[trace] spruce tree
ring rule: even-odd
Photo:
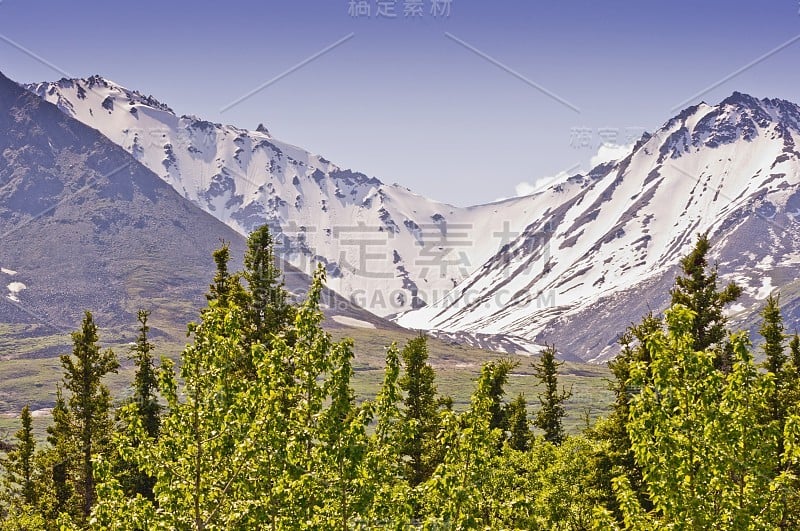
[[[220,248],[216,249],[212,254],[216,267],[215,274],[206,297],[208,301],[217,301],[221,307],[226,307],[230,300],[240,304],[244,295],[241,287],[239,275],[230,273],[228,266],[231,258],[229,244],[223,240]]]
[[[786,409],[787,419],[791,416],[800,413],[800,336],[795,332],[791,337],[788,347],[789,355],[783,369],[783,385],[779,396],[781,403]],[[793,512],[795,520],[800,520],[800,488],[795,478],[794,488],[789,497],[787,505],[794,508]],[[796,461],[787,467],[796,479],[800,476],[800,462]],[[785,450],[788,440],[787,435],[787,424],[792,425],[789,421],[785,419],[784,430],[781,441]],[[798,523],[793,520],[794,528],[798,528]],[[782,529],[793,528],[784,525]]]
[[[92,314],[86,311],[80,330],[73,333],[73,354],[61,356],[61,363],[65,370],[64,385],[71,393],[68,403],[70,424],[65,427],[71,438],[78,446],[79,454],[75,472],[77,477],[75,488],[80,497],[82,516],[87,519],[95,502],[95,485],[92,461],[94,455],[105,450],[109,443],[113,425],[110,415],[111,409],[111,399],[109,390],[102,382],[103,377],[118,370],[117,359],[111,350],[101,351],[98,342],[99,338]]]
[[[531,432],[527,414],[527,404],[523,394],[519,394],[515,399],[506,406],[506,412],[508,435],[508,443],[511,448],[520,451],[528,451],[530,447]]]
[[[248,282],[248,298],[246,308],[246,313],[251,329],[249,334],[251,342],[259,342],[269,347],[271,335],[287,328],[293,320],[293,309],[288,300],[288,295],[285,289],[281,271],[277,264],[273,248],[273,241],[268,225],[262,225],[249,236],[244,261],[243,278]]]
[[[557,445],[563,441],[565,435],[561,421],[566,414],[563,403],[570,398],[572,393],[562,388],[559,392],[558,383],[558,369],[563,363],[556,360],[556,351],[555,346],[549,346],[542,352],[539,362],[533,362],[534,374],[544,386],[544,391],[539,396],[541,407],[537,414],[534,422],[536,426],[544,431],[544,439]]]
[[[624,472],[631,486],[638,496],[642,506],[650,507],[646,493],[641,469],[635,461],[627,428],[631,401],[641,389],[630,384],[631,369],[640,362],[649,367],[650,353],[644,346],[644,340],[652,334],[662,329],[662,321],[651,313],[647,314],[639,324],[632,325],[620,336],[621,353],[607,364],[615,378],[610,383],[610,388],[615,397],[612,412],[606,421],[597,424],[589,433],[591,437],[608,442],[608,449],[602,453],[597,478],[597,488],[606,495],[605,503],[615,516],[621,518],[621,513],[616,499],[612,494],[612,470],[620,470]]]
[[[131,355],[136,369],[134,377],[132,402],[136,404],[145,431],[149,437],[156,438],[159,432],[161,407],[157,397],[157,376],[152,353],[154,348],[148,337],[149,332],[148,319],[151,312],[144,310],[138,310],[139,333],[136,342],[131,348]]]
[[[394,343],[387,349],[383,383],[374,401],[375,430],[371,437],[366,469],[370,482],[375,488],[374,500],[366,518],[365,527],[371,523],[378,524],[386,520],[398,522],[398,527],[412,518],[413,510],[410,498],[410,486],[403,476],[404,468],[401,458],[402,448],[404,440],[400,404],[402,393],[399,385],[400,373],[400,352]]]
[[[788,358],[785,352],[785,331],[779,305],[779,295],[771,295],[766,299],[766,304],[761,314],[763,320],[759,332],[764,339],[762,350],[766,357],[763,365],[766,370],[774,375],[776,387],[767,399],[770,419],[776,421],[782,426],[787,410],[787,406],[781,402],[781,390],[785,387],[784,376],[784,367]]]
[[[724,306],[737,300],[742,292],[741,288],[732,281],[720,291],[717,287],[718,272],[716,266],[709,267],[707,256],[710,246],[707,233],[700,234],[693,250],[680,261],[682,273],[675,279],[675,285],[671,291],[671,306],[681,304],[691,310],[694,316],[692,327],[693,348],[698,351],[704,351],[715,345],[718,354],[717,367],[726,370],[730,369],[730,347],[726,348],[723,343],[727,333],[727,320],[723,313]]]
[[[780,295],[770,295],[766,300],[766,304],[761,314],[763,320],[759,332],[764,339],[764,343],[761,348],[766,356],[764,366],[766,369],[777,377],[780,375],[788,358],[784,349],[785,331],[779,305]]]
[[[510,360],[502,360],[489,365],[491,369],[488,375],[488,395],[491,401],[490,412],[490,429],[498,429],[505,430],[508,424],[506,410],[503,404],[503,399],[505,395],[504,388],[508,381],[508,375],[518,364]]]
[[[728,373],[732,367],[732,347],[725,339],[727,332],[723,307],[737,299],[741,293],[741,288],[730,282],[721,292],[717,288],[717,268],[708,266],[707,256],[710,246],[707,234],[699,234],[698,239],[690,253],[680,261],[681,270],[670,293],[673,304],[681,304],[693,310],[692,337],[695,350],[704,350],[713,346],[715,351],[715,368]],[[650,364],[650,352],[644,346],[644,340],[664,328],[662,320],[649,312],[640,323],[628,328],[619,340],[622,349],[619,355],[608,364],[615,378],[610,387],[615,395],[613,411],[607,422],[603,423],[600,430],[593,430],[593,436],[610,442],[605,457],[608,461],[606,468],[610,470],[618,467],[624,470],[630,485],[644,507],[651,507],[641,469],[634,461],[628,430],[630,400],[638,394],[639,388],[630,384],[631,368],[641,362],[648,368]],[[608,499],[608,506],[617,516],[621,516],[616,499]],[[605,491],[610,491],[610,482],[599,487]],[[645,379],[650,377],[649,370],[645,370]],[[610,476],[605,476],[602,481],[610,481]]]
[[[800,404],[800,335],[795,333],[789,343],[789,360],[784,366],[783,376],[784,384],[781,395],[781,400],[788,410],[793,411],[800,411],[797,409]]]
[[[35,441],[32,424],[32,418],[29,407],[26,405],[22,410],[20,418],[21,428],[15,434],[16,444],[6,457],[4,464],[15,499],[24,504],[32,507],[35,503],[34,464]]]
[[[137,420],[143,428],[145,434],[150,441],[157,440],[160,429],[160,415],[162,407],[159,403],[157,395],[158,381],[152,353],[154,348],[148,337],[149,330],[148,319],[150,312],[143,310],[138,310],[139,332],[136,343],[131,347],[131,355],[136,368],[133,385],[133,394],[129,401],[135,406]],[[154,499],[153,489],[154,485],[153,477],[137,469],[133,469],[123,473],[131,495],[139,494],[148,499]],[[144,441],[136,441],[137,445]]]
[[[52,483],[53,499],[46,516],[49,521],[54,522],[61,513],[75,514],[74,488],[70,478],[70,471],[74,468],[77,461],[78,446],[74,438],[73,421],[71,412],[68,408],[62,392],[62,387],[58,384],[56,394],[56,399],[52,414],[53,422],[47,429],[47,441],[50,446],[45,464],[49,469],[49,479]]]
[[[791,340],[789,345],[790,353],[790,358],[793,365],[796,371],[800,372],[800,335],[797,333],[795,333]]]
[[[714,352],[693,349],[694,316],[686,307],[676,306],[666,312],[667,332],[659,331],[645,340],[652,357],[649,367],[640,362],[633,368],[632,379],[642,390],[631,400],[631,413],[628,427],[636,460],[644,471],[653,510],[640,506],[625,476],[618,477],[613,484],[624,516],[625,529],[796,529],[788,520],[794,517],[786,510],[785,497],[791,497],[795,479],[781,467],[783,456],[776,450],[780,429],[774,422],[764,426],[760,420],[771,381],[754,365],[745,333],[738,333],[731,339],[734,362],[730,373],[724,374],[714,367]],[[612,528],[611,521],[598,522],[598,528]],[[798,434],[795,427],[791,436],[796,444]]]
[[[410,434],[403,447],[402,454],[408,458],[407,467],[407,478],[412,487],[421,483],[430,477],[440,460],[435,449],[435,439],[440,427],[439,423],[437,393],[434,370],[428,363],[427,339],[423,334],[409,341],[403,349],[401,355],[404,367],[404,373],[399,381],[399,386],[404,393],[402,418]]]

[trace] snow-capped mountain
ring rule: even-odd
[[[800,108],[789,101],[756,99],[738,92],[717,105],[700,104],[684,110],[651,135],[645,133],[628,157],[565,179],[529,196],[464,209],[433,201],[404,189],[337,166],[322,157],[275,139],[263,125],[252,131],[209,122],[193,116],[179,116],[158,100],[97,77],[31,85],[27,88],[120,145],[184,196],[242,234],[267,221],[279,238],[278,252],[294,266],[309,272],[315,260],[327,264],[330,287],[380,316],[399,314],[400,325],[427,330],[448,339],[512,351],[532,351],[545,342],[556,342],[564,356],[602,362],[615,354],[618,334],[648,311],[664,309],[679,260],[691,248],[698,232],[709,231],[723,278],[739,281],[746,294],[731,310],[736,321],[750,327],[762,301],[774,286],[781,286],[790,323],[800,319],[800,235],[799,149]]]
[[[574,176],[540,194],[548,197],[567,186],[576,189],[559,202],[551,201],[514,241],[461,282],[447,297],[430,306],[401,316],[398,323],[410,327],[422,327],[453,333],[510,334],[538,343],[556,342],[561,349],[587,360],[601,361],[615,354],[617,334],[650,309],[658,312],[665,307],[678,260],[692,248],[698,232],[709,231],[722,277],[739,282],[746,294],[732,310],[739,322],[747,322],[774,286],[786,287],[783,302],[788,304],[790,323],[797,323],[800,317],[797,289],[800,285],[800,107],[788,101],[763,99],[736,93],[716,106],[702,104],[688,108],[651,135],[645,135],[626,159],[596,169],[587,176]]]
[[[425,305],[439,299],[506,244],[543,211],[544,197],[520,198],[469,208],[460,208],[426,199],[398,185],[385,185],[377,179],[340,168],[324,158],[275,139],[263,125],[253,131],[206,121],[193,116],[177,116],[166,104],[97,76],[26,86],[29,90],[59,107],[62,111],[100,131],[171,185],[176,191],[244,235],[266,221],[277,235],[279,254],[292,265],[309,272],[317,260],[327,264],[329,287],[376,314],[386,316]],[[564,192],[553,192],[554,197],[569,195]]]
[[[68,116],[0,73],[0,228],[0,316],[6,345],[18,345],[0,353],[0,361],[12,355],[44,357],[69,351],[69,337],[63,334],[79,325],[83,310],[90,309],[106,331],[113,330],[117,338],[133,337],[138,309],[151,309],[153,333],[181,345],[185,340],[185,326],[207,302],[204,295],[216,269],[211,254],[222,238],[229,243],[232,256],[231,269],[240,270],[246,246],[244,237],[184,198],[124,150],[97,131]],[[321,295],[329,326],[393,326],[327,290]],[[306,292],[312,279],[288,265],[284,269],[287,290],[299,294]]]

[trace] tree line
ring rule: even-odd
[[[439,394],[424,334],[386,349],[383,382],[376,397],[359,401],[352,386],[353,340],[334,341],[324,329],[320,301],[325,275],[319,268],[304,301],[292,304],[275,261],[269,230],[263,226],[249,237],[242,272],[229,272],[230,251],[225,244],[213,254],[217,269],[197,323],[187,326],[191,337],[177,367],[169,358],[155,359],[146,310],[138,312],[138,337],[130,352],[136,368],[129,398],[116,405],[102,379],[120,366],[114,352],[100,349],[97,326],[87,311],[80,329],[72,334],[73,352],[61,358],[64,373],[44,446],[35,442],[29,408],[23,408],[20,430],[2,462],[3,486],[0,495],[1,530],[48,529],[148,530],[153,529],[636,529],[795,529],[800,518],[800,409],[800,339],[785,330],[777,296],[767,298],[761,325],[763,364],[755,363],[755,350],[744,333],[730,331],[724,309],[742,294],[735,283],[719,288],[716,267],[708,264],[709,238],[700,234],[692,252],[684,258],[671,295],[671,307],[661,316],[652,313],[620,335],[621,353],[610,365],[615,399],[612,412],[577,434],[566,434],[561,423],[571,393],[558,382],[557,348],[549,345],[534,362],[534,372],[543,385],[532,417],[525,396],[506,397],[505,386],[517,363],[509,359],[484,364],[466,411],[454,411],[451,398]]]

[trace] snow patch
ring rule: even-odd
[[[773,256],[767,254],[755,267],[760,270],[765,271],[772,270],[774,265],[774,260]]]
[[[361,320],[345,316],[336,315],[332,317],[334,321],[340,324],[351,327],[358,328],[375,329],[376,327],[371,323]]]
[[[764,276],[761,280],[762,282],[761,287],[757,291],[754,297],[759,300],[765,299],[773,292],[772,280],[770,276]]]
[[[8,297],[11,300],[15,302],[20,302],[18,296],[21,291],[27,289],[26,285],[20,282],[12,282],[6,286],[9,292]]]
[[[745,307],[741,302],[737,302],[724,309],[723,312],[726,317],[729,317],[746,311]]]

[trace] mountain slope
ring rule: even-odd
[[[167,184],[99,132],[70,117],[0,74],[0,241],[0,329],[7,337],[56,334],[75,329],[85,309],[91,310],[102,327],[128,334],[135,323],[136,310],[143,307],[153,310],[152,322],[156,336],[165,334],[177,341],[185,341],[185,323],[196,319],[215,267],[210,255],[223,239],[229,243],[238,269],[244,249],[244,237],[181,197]],[[329,315],[379,322],[375,317],[328,292]],[[50,343],[23,353],[13,348],[0,356],[42,356],[64,352],[65,341]],[[308,288],[309,277],[293,269],[287,273],[288,289],[299,292]]]
[[[800,154],[796,145],[800,136],[800,107],[783,100],[760,100],[736,93],[716,106],[702,104],[686,109],[652,135],[641,139],[630,156],[600,174],[571,199],[551,206],[504,251],[493,257],[437,304],[402,316],[398,321],[405,326],[433,328],[441,331],[517,335],[537,343],[554,342],[565,351],[586,360],[602,361],[616,354],[616,336],[627,326],[649,310],[664,309],[679,259],[691,249],[697,232],[709,231],[723,279],[734,279],[744,287],[745,297],[731,309],[738,323],[754,323],[753,316],[773,287],[790,284],[800,277]],[[783,298],[791,324],[799,321],[797,299]]]
[[[480,264],[491,257],[542,211],[543,197],[519,198],[463,209],[426,199],[396,185],[390,186],[357,172],[341,169],[324,158],[276,139],[261,125],[254,131],[205,121],[194,116],[177,116],[170,108],[151,97],[122,87],[97,75],[86,79],[69,79],[26,86],[29,90],[59,107],[66,114],[96,128],[175,188],[179,193],[244,235],[267,221],[282,242],[278,252],[289,262],[307,273],[316,260],[327,264],[330,287],[376,314],[383,316],[422,306],[443,296]]]

